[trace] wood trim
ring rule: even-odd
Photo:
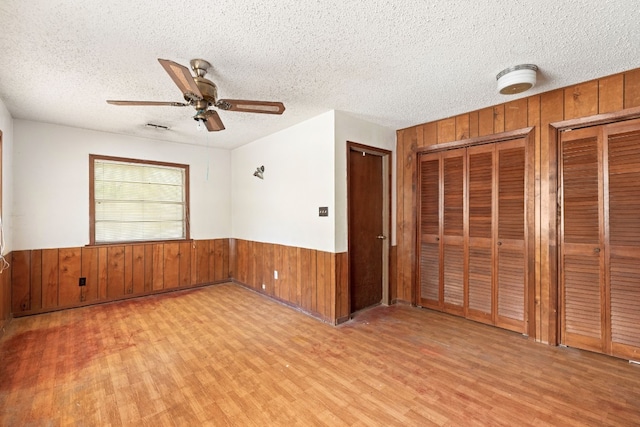
[[[433,145],[416,150],[418,154],[434,152],[454,149],[485,144],[497,143],[514,139],[525,137],[536,129],[533,126],[511,131],[497,133],[495,134],[462,140]]]
[[[83,247],[88,248],[94,248],[115,246],[132,245],[149,245],[160,244],[183,243],[192,243],[197,240],[191,239],[177,239],[175,240],[160,240],[138,241],[126,241],[115,243],[100,243],[88,244]]]
[[[89,154],[89,216],[90,222],[89,224],[90,230],[89,238],[90,242],[88,246],[95,246],[129,244],[137,244],[167,242],[165,240],[153,241],[124,241],[104,244],[95,242],[95,199],[94,178],[95,174],[94,167],[95,160],[103,160],[150,165],[164,166],[168,167],[179,168],[184,171],[185,186],[184,190],[185,196],[185,239],[169,240],[172,242],[190,241],[190,177],[189,173],[191,165],[176,163],[120,157],[93,154]]]
[[[578,129],[582,128],[608,124],[638,118],[640,118],[640,107],[636,107],[610,113],[599,114],[567,120],[550,123],[549,125],[557,131],[562,131],[572,129]]]

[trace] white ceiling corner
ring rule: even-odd
[[[517,98],[640,67],[640,8],[635,0],[541,0],[365,1],[342,0],[296,1],[220,0],[211,2],[164,0],[147,1],[3,0],[0,4],[0,96],[14,118],[32,120],[187,143],[211,143],[222,148],[233,148],[335,108],[394,130],[512,100],[497,93],[495,75],[504,68],[523,63],[534,63],[540,67],[537,86]],[[220,97],[280,101],[288,108],[282,116],[220,111],[226,131],[197,134],[192,108],[111,106],[105,100],[183,101],[180,93],[156,59],[165,58],[187,65],[192,58],[204,58],[214,65],[208,77],[218,85]],[[143,126],[149,122],[171,127],[165,133]]]

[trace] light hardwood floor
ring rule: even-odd
[[[379,307],[361,313],[356,319],[335,328],[236,285],[228,284],[16,319],[0,342],[0,426],[60,425],[97,426],[142,425],[157,426],[172,425],[307,425],[457,425],[464,426],[511,425],[638,425],[640,421],[640,367],[623,360],[567,348],[555,348],[531,342],[520,335],[427,310],[405,306]]]

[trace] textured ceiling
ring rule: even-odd
[[[497,94],[495,75],[504,68],[524,62],[539,65],[538,86],[520,97],[640,67],[640,7],[637,0],[478,0],[422,1],[284,0],[278,1],[250,0],[139,0],[34,0],[1,0],[0,5],[0,95],[13,117],[132,135],[233,148],[335,108],[394,130],[504,102],[512,98]],[[220,111],[227,130],[215,133],[197,133],[192,108],[127,107],[107,105],[105,99],[182,101],[181,94],[156,59],[165,58],[187,65],[191,58],[204,58],[214,65],[208,77],[218,85],[219,97],[282,101],[288,110],[281,116]],[[169,132],[145,128],[147,122],[170,126]]]

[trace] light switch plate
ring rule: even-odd
[[[319,207],[319,216],[322,217],[328,217],[328,207]]]

